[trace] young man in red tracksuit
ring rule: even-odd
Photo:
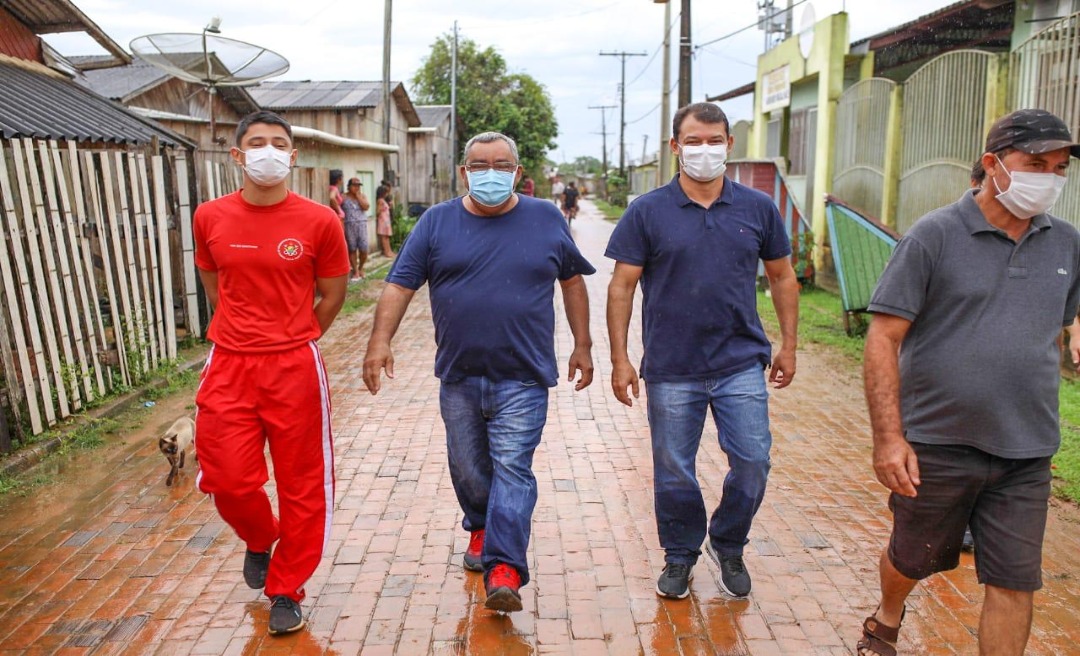
[[[200,490],[211,495],[219,513],[247,545],[243,574],[247,586],[264,589],[271,602],[269,633],[283,634],[304,628],[300,603],[304,597],[304,585],[317,567],[330,533],[335,492],[328,378],[316,341],[327,330],[343,305],[350,266],[340,222],[332,209],[289,192],[286,179],[297,157],[289,124],[274,113],[262,111],[247,116],[238,124],[232,158],[244,171],[244,186],[239,191],[200,205],[194,214],[195,261],[214,314],[207,337],[214,344],[204,368],[196,399],[200,471],[196,482]],[[275,516],[263,485],[269,480],[264,450],[268,441],[274,468],[280,520]]]

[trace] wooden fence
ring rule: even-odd
[[[201,335],[191,233],[191,193],[187,152],[98,144],[84,145],[27,139],[0,140],[0,225],[3,238],[0,266],[0,362],[12,418],[35,435],[110,392],[139,382],[150,372],[176,358],[178,319],[189,334]],[[0,435],[0,451],[7,450],[6,435]]]

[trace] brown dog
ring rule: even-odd
[[[190,448],[195,456],[195,422],[187,417],[182,417],[174,422],[171,426],[159,440],[159,448],[172,466],[165,482],[167,486],[171,486],[177,475],[179,469],[184,467],[186,451]]]

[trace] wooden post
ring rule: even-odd
[[[20,264],[23,260],[22,242],[19,237],[4,148],[0,143],[0,201],[3,211],[0,215],[0,245],[0,278],[2,282],[4,307],[11,324],[17,353],[11,353],[11,338],[7,331],[7,322],[0,312],[0,339],[2,343],[3,370],[14,417],[21,427],[21,405],[25,399],[30,415],[32,432],[36,434],[43,430],[37,399],[36,389],[23,328],[23,323],[11,266],[12,260]],[[17,377],[14,362],[17,356],[22,381]]]
[[[158,346],[153,325],[155,320],[154,313],[154,300],[151,295],[148,274],[150,268],[147,252],[145,227],[147,223],[144,211],[143,195],[140,183],[144,180],[145,175],[139,175],[139,169],[146,162],[134,153],[128,152],[128,166],[132,204],[131,220],[134,227],[134,237],[130,243],[137,256],[136,267],[141,285],[141,295],[144,313],[144,324],[141,334],[145,336],[149,349],[148,369],[157,368]],[[146,212],[150,212],[148,201],[145,205]]]
[[[194,244],[192,230],[192,212],[188,172],[188,166],[186,154],[182,149],[176,153],[175,164],[179,205],[178,223],[181,236],[185,289],[185,307],[191,333],[202,337],[203,332],[198,303],[198,288],[194,260]]]
[[[55,335],[50,304],[46,301],[38,308],[31,287],[31,278],[20,271],[20,277],[23,281],[23,303],[27,313],[35,355],[36,370],[48,425],[55,424],[57,417],[52,400],[53,388],[49,380],[49,371],[44,352],[45,346],[42,341],[42,329],[51,356],[55,357],[54,370],[59,370],[59,359],[56,355]],[[34,221],[21,143],[16,139],[11,141],[13,158],[22,209],[23,230],[26,236],[25,247],[28,252],[34,282],[33,287],[37,290],[38,298],[47,299],[48,295],[40,260],[38,241],[38,230]]]
[[[92,392],[90,378],[86,380],[88,398],[105,395],[106,391],[99,354],[107,349],[97,296],[92,261],[92,254],[86,231],[88,227],[78,158],[75,143],[70,140],[67,144],[67,166],[71,195],[67,183],[60,186],[61,201],[65,212],[74,263],[74,271],[83,317],[86,323],[88,345],[97,392]],[[54,149],[53,154],[56,170],[63,170],[60,149]]]
[[[175,360],[177,356],[177,343],[172,276],[171,253],[168,229],[168,216],[166,200],[166,182],[164,178],[163,156],[155,154],[151,158],[154,192],[157,238],[157,243],[159,251],[158,262],[162,280],[161,289],[165,328],[165,339],[164,344],[166,357],[171,360]]]
[[[167,359],[164,315],[173,313],[171,305],[165,306],[162,300],[162,274],[159,268],[157,239],[159,235],[156,227],[157,221],[165,221],[163,216],[155,222],[155,213],[150,194],[150,177],[144,153],[137,153],[139,177],[139,186],[143,203],[147,245],[146,252],[149,258],[149,273],[154,323],[151,336],[156,338],[151,341],[157,346],[153,352],[155,368],[158,364],[158,353],[161,359]]]
[[[66,310],[68,338],[65,342],[65,352],[70,354],[73,341],[78,361],[73,358],[67,360],[67,373],[64,387],[71,383],[72,408],[81,409],[80,392],[89,401],[92,390],[79,310],[73,284],[69,248],[77,249],[77,245],[66,238],[71,232],[71,213],[65,198],[62,209],[57,196],[57,186],[66,195],[64,174],[59,159],[56,142],[51,140],[47,144],[42,141],[38,142],[43,177],[45,184],[48,215],[52,218],[52,230],[63,286],[63,304],[58,297],[54,302]],[[76,367],[78,367],[78,382],[74,381]],[[54,277],[53,282],[54,288],[58,285]]]
[[[127,350],[133,347],[133,336],[130,323],[125,327],[122,321],[120,312],[122,308],[123,317],[132,317],[132,305],[128,294],[127,281],[122,268],[123,253],[121,248],[118,224],[120,219],[116,211],[109,152],[102,152],[100,158],[100,162],[103,185],[104,211],[100,224],[103,259],[109,294],[113,321],[113,329],[124,385],[130,385],[134,380],[127,361]],[[111,251],[116,260],[116,266],[111,265],[111,258],[106,256],[104,230],[108,230]],[[113,279],[114,273],[119,291],[118,297],[113,291]]]

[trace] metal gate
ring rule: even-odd
[[[1064,120],[1075,138],[1080,132],[1080,12],[1056,22],[1034,35],[1012,53],[1010,64],[1011,75],[1010,104],[1012,109],[1037,108],[1049,110]],[[1069,174],[1065,189],[1051,213],[1080,227],[1080,176]]]
[[[901,233],[907,231],[916,220],[930,211],[955,201],[970,184],[970,170],[975,158],[982,153],[985,133],[996,113],[998,57],[991,53],[972,50],[958,50],[934,59],[915,72],[904,84],[904,105],[902,113],[903,140],[896,226]]]
[[[879,218],[885,215],[882,205],[884,199],[886,151],[891,96],[897,83],[884,78],[872,78],[855,83],[841,95],[837,106],[832,194],[849,204]]]

